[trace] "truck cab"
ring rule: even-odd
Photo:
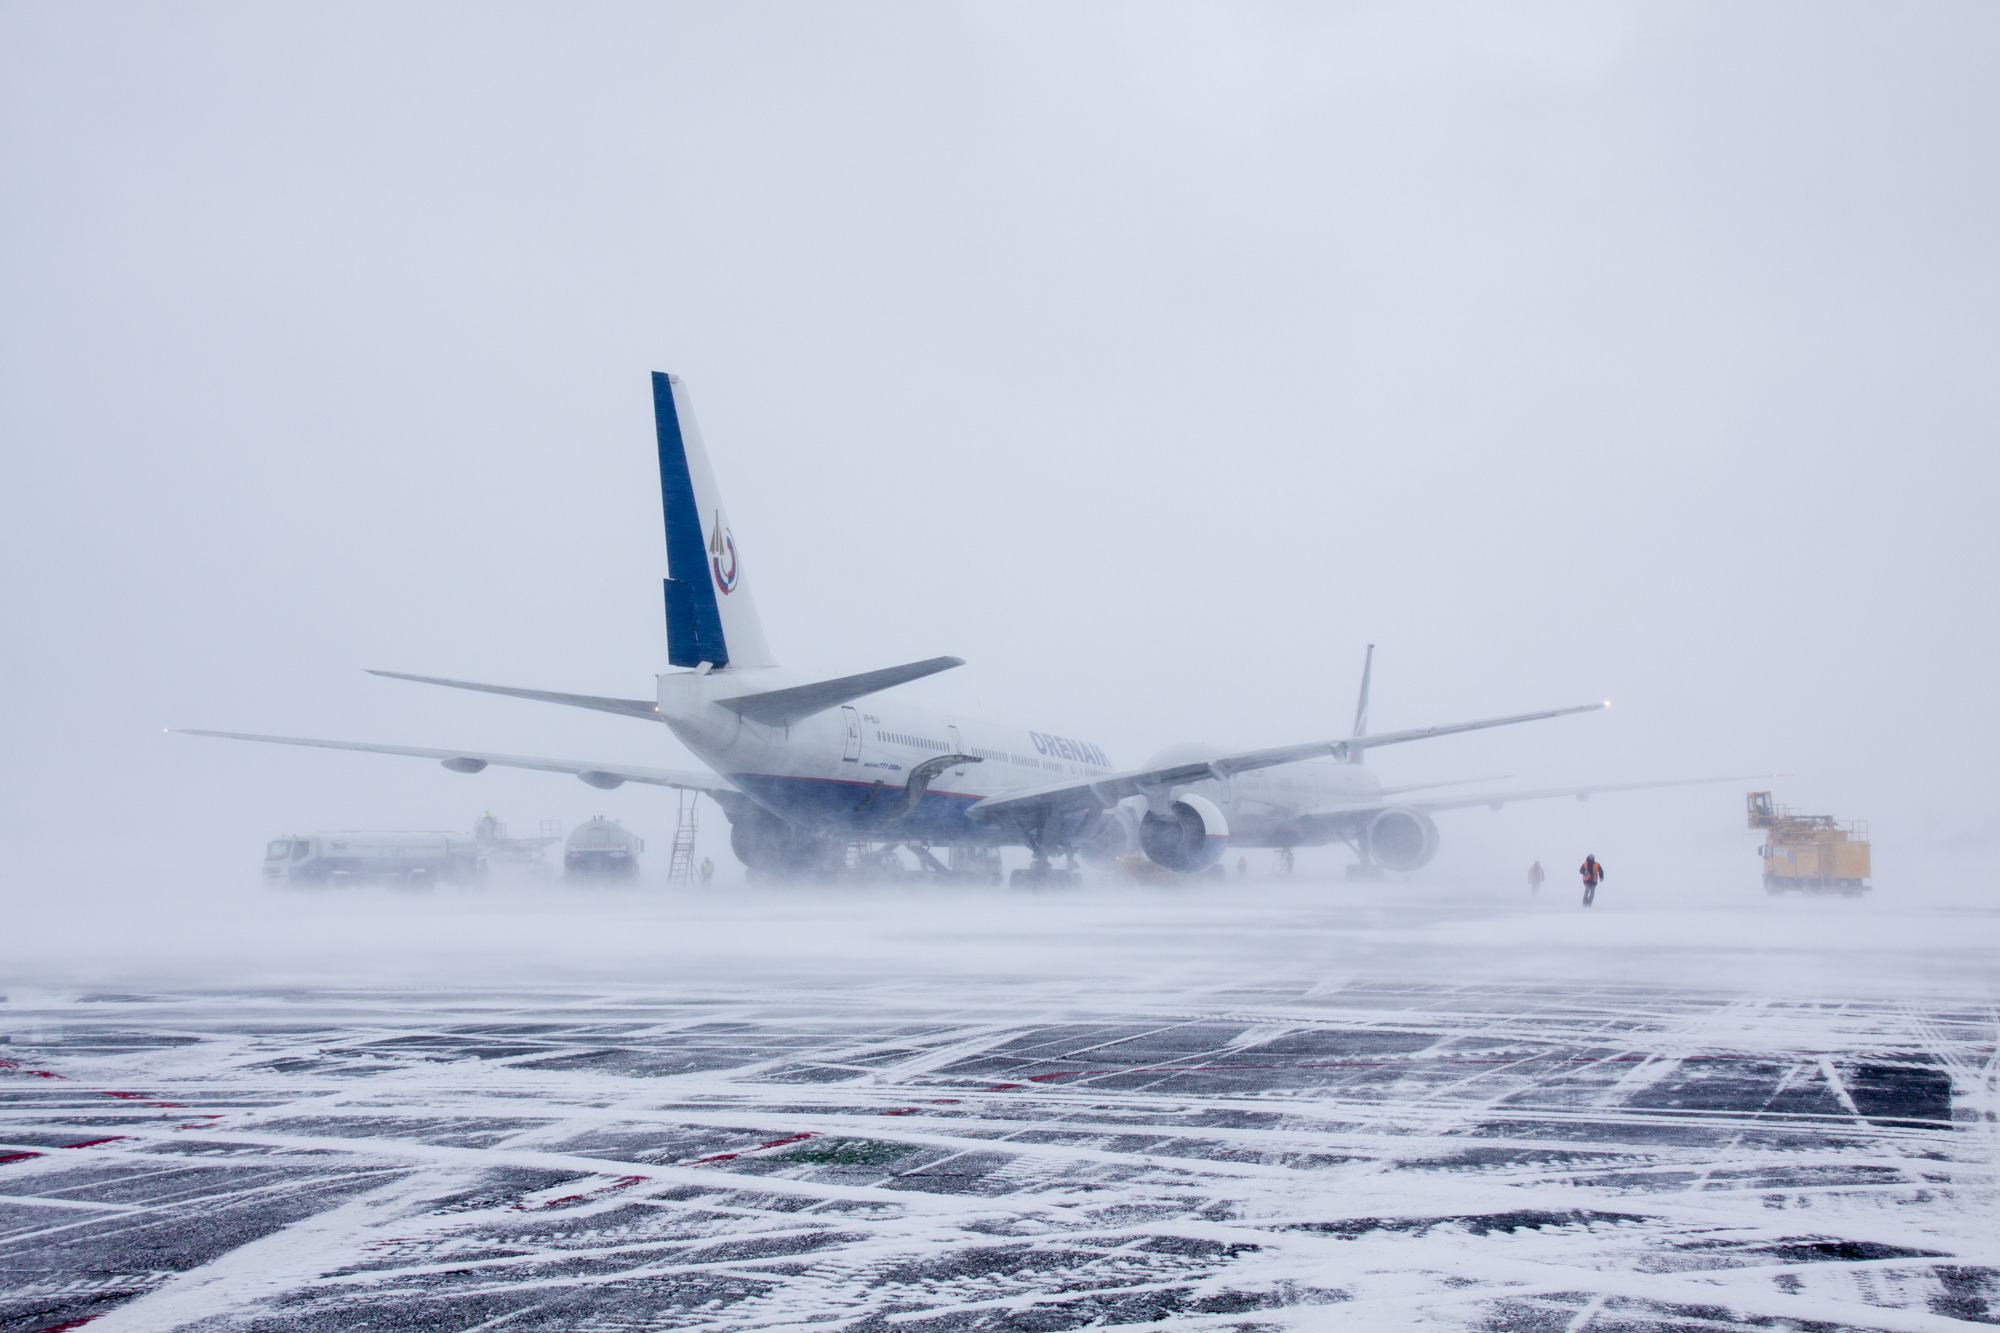
[[[271,841],[267,846],[263,867],[263,876],[268,879],[292,878],[293,867],[314,858],[314,839],[308,836],[288,835]]]

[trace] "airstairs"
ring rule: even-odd
[[[677,821],[667,878],[668,887],[692,886],[695,874],[695,855],[698,826],[698,806],[700,792],[680,788],[677,792]]]

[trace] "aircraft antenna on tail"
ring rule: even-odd
[[[1358,738],[1366,735],[1373,651],[1375,645],[1371,643],[1367,647],[1364,659],[1364,668],[1361,680],[1352,736]],[[1352,762],[1361,763],[1365,756],[1366,750],[1356,750]]]

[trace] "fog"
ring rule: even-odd
[[[646,694],[663,661],[661,533],[646,372],[668,368],[688,382],[779,657],[831,675],[952,652],[970,664],[910,691],[1089,737],[1126,765],[1179,740],[1259,745],[1344,733],[1364,644],[1377,643],[1377,730],[1610,697],[1612,711],[1372,754],[1392,783],[1507,773],[1524,786],[1768,771],[1776,780],[1442,816],[1443,852],[1407,891],[1513,895],[1531,858],[1559,872],[1594,850],[1635,902],[1761,900],[1742,790],[1873,825],[1877,914],[1984,899],[2000,837],[1993,812],[1994,462],[2000,18],[1977,6],[1093,7],[10,6],[0,11],[6,199],[1,405],[6,888],[12,967],[92,956],[61,914],[226,933],[266,837],[291,830],[619,817],[665,852],[671,795],[496,770],[465,779],[420,761],[243,746],[165,734],[185,725],[688,766],[664,727],[366,677],[371,666],[610,695]],[[701,846],[742,887],[711,806]],[[1318,852],[1301,870],[1336,875],[1345,854]]]
[[[1353,981],[1395,980],[1451,987],[1553,985],[1587,995],[1609,986],[1755,994],[1768,1000],[1954,1002],[1990,994],[1999,976],[2000,924],[1984,903],[1903,902],[1887,913],[1878,904],[1692,892],[1684,885],[1606,886],[1589,914],[1566,885],[1530,897],[1429,876],[1414,884],[1353,885],[1264,879],[1195,891],[1103,881],[1085,892],[1038,896],[925,886],[755,887],[730,893],[538,890],[523,886],[413,893],[379,889],[285,895],[228,885],[202,896],[177,894],[128,902],[113,921],[55,899],[26,899],[13,907],[7,961],[14,1003],[104,989],[262,992],[279,1014],[296,988],[549,988],[646,988],[646,994],[777,998],[810,1013],[821,995],[874,984],[917,1006],[927,997],[940,1008],[1026,1003],[1037,1013],[1139,1005],[1208,1005],[1235,988],[1327,992]]]

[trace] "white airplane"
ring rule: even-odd
[[[829,863],[845,843],[859,840],[906,845],[934,867],[933,846],[962,849],[972,863],[995,868],[999,847],[1026,846],[1033,860],[1016,882],[1074,876],[1077,856],[1140,853],[1167,870],[1187,875],[1217,864],[1228,846],[1286,848],[1347,841],[1365,866],[1414,871],[1436,855],[1438,810],[1676,783],[1636,783],[1403,802],[1391,798],[1448,784],[1385,789],[1360,761],[1369,748],[1604,709],[1597,703],[1372,735],[1366,729],[1369,657],[1353,735],[1246,752],[1182,747],[1137,768],[1121,768],[1095,743],[976,716],[897,703],[881,692],[964,663],[949,655],[828,680],[804,680],[776,664],[766,641],[749,576],[679,377],[655,372],[653,382],[669,573],[664,595],[670,665],[690,669],[657,676],[654,698],[608,698],[379,671],[377,675],[610,712],[665,725],[712,773],[492,753],[213,731],[187,734],[431,758],[453,772],[476,773],[492,765],[567,773],[604,790],[632,782],[703,792],[716,800],[731,822],[731,848],[754,873],[801,873]]]

